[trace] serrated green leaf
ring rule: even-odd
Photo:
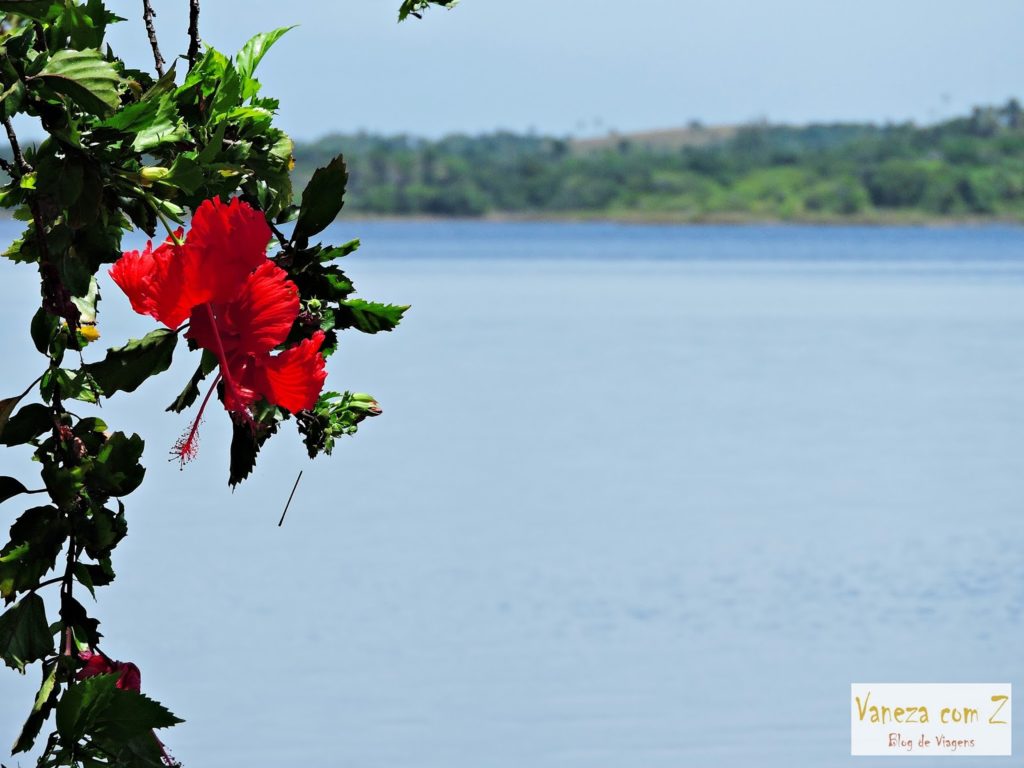
[[[58,733],[66,742],[75,743],[90,730],[98,714],[104,710],[116,691],[117,673],[92,677],[69,687],[56,709],[56,725]]]
[[[230,452],[229,485],[233,487],[237,485],[249,476],[254,468],[258,454],[263,445],[270,436],[277,432],[279,423],[275,421],[269,425],[260,424],[257,433],[247,424],[233,423],[233,433]]]
[[[339,155],[326,166],[316,170],[303,192],[300,209],[293,236],[293,241],[303,241],[320,232],[334,221],[344,204],[344,197],[348,176],[343,157]]]
[[[0,616],[0,656],[8,666],[23,673],[26,665],[41,659],[53,652],[53,640],[46,617],[43,599],[38,594],[32,593],[25,597]]]
[[[135,736],[149,733],[155,730],[174,726],[183,722],[165,707],[152,699],[138,692],[117,689],[114,696],[109,699],[106,708],[99,712],[94,723],[95,731],[115,740],[129,739]]]
[[[327,263],[336,259],[345,257],[357,251],[361,244],[360,239],[354,239],[345,243],[340,246],[325,248],[318,254],[318,260],[322,263]]]
[[[398,305],[383,304],[356,299],[348,299],[341,302],[339,307],[335,311],[335,327],[339,329],[352,328],[371,334],[383,331],[391,331],[399,324],[404,314],[411,307]]]
[[[91,375],[104,394],[108,397],[118,391],[132,392],[150,377],[168,369],[172,361],[173,352],[178,340],[177,332],[166,329],[158,329],[137,340],[132,340],[123,347],[109,349],[105,360],[95,363],[87,364],[83,370]]]
[[[54,54],[33,80],[40,80],[57,92],[70,98],[84,111],[103,116],[111,112],[120,104],[119,90],[123,80],[112,65],[105,60],[101,52],[95,49],[77,50],[64,49]]]

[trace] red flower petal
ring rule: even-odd
[[[125,690],[139,692],[141,688],[141,674],[139,668],[134,664],[130,662],[119,662],[115,664],[121,673],[115,687]]]
[[[210,314],[205,307],[198,307],[192,312],[189,330],[186,335],[202,347],[217,354],[218,348],[215,333],[219,335],[226,356],[229,360],[238,355],[264,354],[285,341],[299,312],[298,288],[287,278],[287,273],[265,258],[263,263],[249,276],[236,299],[232,302],[213,305],[216,327],[211,324]]]
[[[326,335],[319,330],[311,339],[307,339],[275,356],[268,355],[255,361],[246,371],[243,384],[259,392],[270,402],[294,413],[314,407],[321,392],[326,378],[325,361],[319,351]]]
[[[105,657],[101,654],[88,651],[84,651],[79,654],[80,658],[87,663],[77,674],[76,679],[81,680],[100,675],[113,673],[115,670],[114,665]]]
[[[149,315],[171,328],[177,328],[188,317],[192,307],[209,300],[209,292],[197,277],[195,264],[187,249],[169,239],[154,250],[150,242],[144,251],[125,252],[109,271],[110,275],[126,294],[136,312]],[[180,229],[176,236],[182,235]]]
[[[209,301],[222,302],[233,300],[238,294],[247,276],[266,260],[266,249],[271,237],[271,231],[263,214],[237,198],[226,204],[216,197],[203,203],[195,210],[186,246],[193,254],[201,274],[201,280],[210,293]]]

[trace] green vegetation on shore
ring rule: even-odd
[[[350,213],[391,216],[474,216],[615,218],[642,221],[845,221],[861,223],[916,223],[939,219],[1024,220],[1024,109],[1014,99],[1001,107],[976,109],[968,116],[932,125],[818,124],[800,127],[762,124],[731,128],[692,127],[682,130],[582,141],[505,133],[426,140],[408,136],[336,135],[296,146],[297,183],[338,152],[344,152],[351,178],[346,208]]]

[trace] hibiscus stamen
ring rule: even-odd
[[[218,374],[203,400],[198,413],[190,428],[175,444],[172,449],[172,460],[179,460],[181,468],[196,457],[198,450],[198,430],[206,407],[221,378],[221,374]]]
[[[220,365],[221,373],[225,383],[226,390],[226,394],[235,404],[239,404],[243,402],[240,396],[238,389],[230,375],[230,370],[222,339],[221,339],[215,315],[211,304],[207,302],[204,306],[207,313],[212,334],[215,340],[216,346],[216,353]]]

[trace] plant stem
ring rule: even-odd
[[[159,48],[156,30],[153,21],[155,14],[151,4],[150,0],[142,0],[143,6],[143,18],[150,44],[153,53],[155,68],[161,78],[165,73],[164,68],[165,62]]]
[[[32,167],[25,159],[11,121],[9,117],[5,116],[2,120],[12,151],[14,159],[19,169],[22,174],[32,172]]]
[[[190,42],[187,55],[190,70],[194,67],[195,63],[198,58],[200,42],[199,29],[200,0],[189,0],[190,4],[189,29],[188,31]]]

